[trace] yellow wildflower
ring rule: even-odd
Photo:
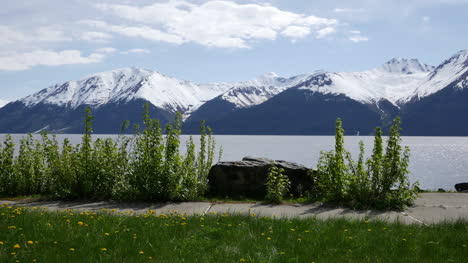
[[[101,248],[101,251],[107,251],[107,248]]]
[[[71,251],[75,251],[75,249],[73,248],[68,249]]]
[[[107,233],[104,233],[105,236],[109,236],[111,234]]]
[[[35,242],[31,241],[27,241],[27,244],[33,244]]]
[[[83,226],[84,224],[84,223],[80,221],[77,223],[79,226]]]
[[[139,253],[140,254],[144,254],[144,251],[140,250]]]
[[[240,262],[246,262],[244,258],[242,258],[241,257]]]
[[[22,247],[18,244],[15,244],[13,247],[14,249],[18,249]]]

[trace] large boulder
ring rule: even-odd
[[[460,184],[455,184],[455,189],[459,192],[468,192],[468,183],[458,183]]]
[[[311,189],[313,182],[310,169],[302,165],[290,162],[279,160],[273,160],[265,158],[245,157],[240,161],[220,162],[214,165],[211,169],[208,176],[209,182],[209,190],[211,195],[225,197],[241,197],[262,198],[266,195],[265,184],[269,168],[274,164],[279,168],[284,169],[284,174],[288,176],[291,182],[291,189],[290,193],[297,197]]]

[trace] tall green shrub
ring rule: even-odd
[[[151,119],[149,115],[149,104],[145,104],[143,116],[144,129],[143,132],[138,131],[135,137],[135,144],[133,160],[133,173],[131,182],[137,190],[140,198],[151,199],[164,199],[164,186],[165,178],[163,178],[164,152],[165,147],[162,133],[159,121],[155,119]]]
[[[381,166],[382,172],[380,191],[376,195],[379,202],[379,206],[388,207],[402,208],[407,205],[411,204],[414,199],[418,196],[418,183],[411,185],[409,181],[409,168],[410,148],[401,146],[401,138],[400,134],[401,130],[401,121],[399,117],[393,121],[390,131],[385,154],[383,157],[383,162]]]
[[[347,204],[357,207],[372,207],[382,209],[401,209],[413,203],[418,194],[417,183],[411,185],[409,181],[409,165],[410,151],[408,147],[401,147],[400,124],[400,118],[396,118],[390,130],[385,153],[383,149],[382,130],[376,127],[373,152],[368,161],[364,161],[364,143],[360,141],[360,153],[357,161],[354,161],[350,154],[344,149],[343,132],[340,119],[336,123],[336,130],[335,151],[322,152],[317,167],[315,192],[312,196],[326,201]]]
[[[91,197],[93,190],[93,171],[92,156],[93,152],[92,141],[92,124],[93,116],[91,115],[91,111],[88,106],[85,110],[84,131],[81,144],[77,146],[79,150],[78,149],[77,158],[78,160],[75,185],[73,190],[79,198],[84,198],[86,199]]]
[[[345,158],[348,154],[344,147],[344,132],[341,119],[337,119],[336,124],[335,147],[335,151],[322,152],[317,166],[317,177],[316,182],[318,185],[318,190],[322,192],[322,196],[328,200],[336,202],[342,201],[347,193],[348,167],[345,163]]]
[[[208,172],[214,162],[215,141],[210,128],[202,123],[199,154],[191,137],[188,142],[185,154],[180,153],[181,115],[177,114],[173,123],[166,126],[164,135],[157,119],[152,119],[149,114],[149,104],[146,103],[143,114],[144,130],[138,130],[133,138],[122,135],[129,123],[123,122],[121,133],[116,140],[109,138],[92,140],[92,125],[93,117],[89,108],[85,110],[84,130],[81,143],[73,147],[68,139],[64,140],[61,151],[55,136],[50,137],[45,132],[38,141],[30,134],[21,139],[18,154],[15,156],[15,148],[11,136],[7,135],[5,141],[0,146],[0,195],[7,196],[38,194],[59,198],[104,199],[185,200],[195,200],[206,192]]]
[[[15,173],[14,161],[14,157],[15,145],[11,136],[6,134],[6,138],[2,145],[0,142],[0,194],[3,196],[9,196],[16,195],[16,187],[17,183]]]
[[[272,202],[277,203],[281,202],[282,198],[289,192],[291,185],[289,178],[284,174],[284,169],[280,168],[279,169],[276,165],[272,165],[269,169],[265,183],[266,193],[265,200]]]
[[[182,158],[180,154],[180,150],[181,118],[181,114],[177,113],[173,124],[168,124],[166,128],[165,147],[164,161],[163,172],[164,170],[163,176],[165,188],[164,198],[171,199],[180,199],[180,189],[183,178],[182,171]]]

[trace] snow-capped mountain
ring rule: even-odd
[[[464,50],[459,52],[458,52],[450,58],[445,61],[432,71],[424,81],[420,84],[412,95],[412,97],[423,98],[435,93],[448,86],[453,85],[457,88],[464,88],[468,86],[468,50]]]
[[[95,119],[94,130],[98,133],[115,133],[123,120],[130,120],[131,124],[141,124],[142,107],[146,102],[150,102],[150,114],[160,119],[162,126],[173,120],[177,111],[183,114],[185,132],[193,133],[198,132],[199,121],[206,120],[217,133],[234,134],[332,134],[334,120],[338,117],[342,118],[349,131],[370,134],[375,126],[386,126],[394,116],[401,115],[406,122],[408,134],[417,135],[431,134],[436,135],[451,134],[468,135],[468,127],[452,127],[457,133],[450,132],[454,117],[465,120],[457,123],[468,123],[468,92],[464,88],[468,86],[468,49],[459,52],[436,67],[425,64],[415,59],[394,58],[376,68],[360,72],[332,72],[320,71],[289,77],[281,77],[274,73],[267,73],[252,80],[229,83],[217,83],[199,84],[170,77],[155,71],[133,68],[125,68],[94,74],[78,80],[57,84],[0,108],[0,132],[32,132],[45,129],[56,132],[81,132],[84,107],[91,106]]]
[[[426,79],[430,72],[434,67],[420,62],[416,59],[408,59],[394,58],[377,68],[371,70],[360,72],[347,72],[341,73],[337,72],[325,73],[312,76],[305,82],[299,85],[298,88],[305,89],[324,94],[341,94],[360,102],[368,104],[372,104],[382,100],[387,100],[396,106],[401,101],[406,99],[414,94],[415,89],[419,86],[422,81]]]
[[[231,83],[224,83],[204,84],[207,86],[217,86],[222,87],[227,90],[227,91],[220,95],[219,99],[232,103],[237,108],[245,108],[260,104],[278,94],[288,88],[298,84],[305,79],[308,75],[304,74],[288,78],[281,77],[273,72],[269,72],[262,75],[253,80]]]
[[[435,67],[422,63],[417,59],[396,58],[395,57],[378,68],[377,70],[383,71],[389,73],[402,74],[400,73],[407,74],[412,74],[417,73],[428,72],[432,71]]]
[[[109,103],[125,103],[133,100],[140,99],[146,100],[155,106],[175,112],[179,111],[183,113],[188,110],[198,107],[204,102],[213,98],[225,91],[225,87],[221,86],[208,85],[200,86],[187,81],[183,81],[149,70],[133,68],[123,68],[105,72],[99,73],[89,76],[77,81],[71,81],[52,86],[37,93],[20,100],[22,102],[29,107],[40,104],[50,104],[67,107],[74,109],[82,105],[86,105],[96,108]]]
[[[400,114],[403,116],[403,124],[407,134],[416,135],[420,134],[438,136],[444,135],[461,136],[468,136],[468,50],[464,50],[459,52],[441,64],[433,71],[428,76],[419,87],[418,86],[413,95],[405,104]]]
[[[9,101],[1,100],[0,98],[0,108],[1,108],[7,104],[9,103]]]
[[[221,103],[218,97],[200,107],[188,120],[197,120],[206,119],[218,133],[231,134],[334,134],[333,122],[338,117],[342,118],[349,133],[371,134],[376,126],[388,126],[396,115],[409,120],[404,122],[408,134],[415,135],[434,134],[432,135],[468,134],[468,129],[451,129],[450,123],[444,122],[444,126],[439,124],[446,120],[454,121],[452,116],[468,115],[468,108],[465,110],[463,105],[468,105],[461,94],[440,95],[436,94],[436,98],[427,97],[429,101],[435,100],[438,104],[424,103],[413,104],[415,94],[424,89],[430,80],[437,89],[446,90],[453,86],[466,87],[466,71],[468,67],[465,60],[465,52],[460,52],[436,68],[414,59],[395,58],[374,69],[361,72],[317,72],[307,75],[299,82],[262,103],[239,110],[234,110],[225,103]],[[437,114],[438,110],[443,109],[447,105],[453,109],[447,110],[447,114]],[[424,127],[440,126],[439,130],[429,130]],[[186,126],[190,130],[196,122],[187,122]],[[440,116],[437,122],[431,117]],[[436,111],[427,116],[427,111]],[[421,123],[426,118],[427,122]],[[431,94],[427,92],[423,96]],[[407,118],[414,115],[414,118]]]

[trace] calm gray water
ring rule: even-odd
[[[403,137],[403,144],[411,148],[410,169],[411,173],[410,177],[413,182],[418,180],[424,189],[453,189],[455,183],[468,182],[468,137]],[[220,135],[215,137],[218,145],[222,145],[224,152],[222,160],[239,160],[245,156],[257,156],[300,163],[311,168],[315,168],[321,150],[331,150],[334,145],[334,136],[242,136]],[[363,140],[366,146],[366,153],[370,154],[372,149],[373,137],[361,136],[345,136],[345,147],[356,157],[359,150],[358,144],[359,140]],[[80,143],[82,135],[56,135],[60,141],[68,137],[72,143]],[[12,136],[17,144],[23,135],[16,134]],[[97,137],[117,137],[114,135],[95,135]],[[187,140],[189,136],[182,136],[183,141]],[[4,140],[4,136],[0,135],[0,140]],[[194,136],[195,142],[200,137]]]

